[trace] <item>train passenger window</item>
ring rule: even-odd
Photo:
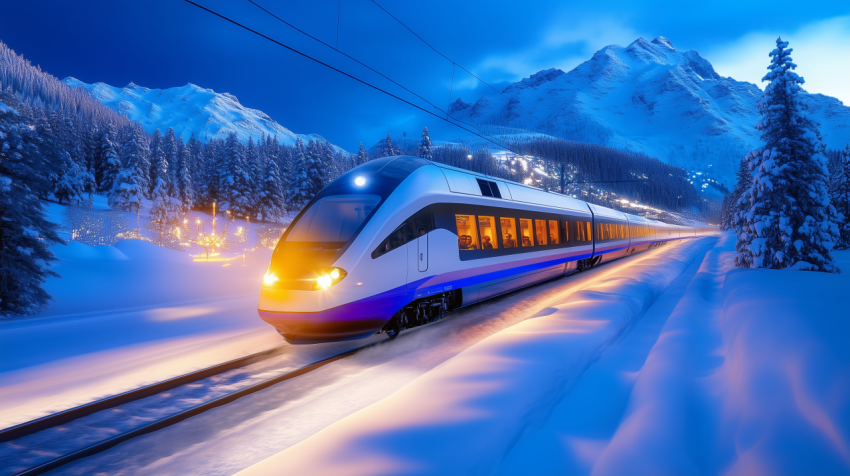
[[[570,227],[569,222],[568,220],[565,220],[564,225],[565,225],[564,230],[564,243],[568,243],[570,239],[569,236],[569,231]]]
[[[475,220],[475,215],[463,215],[455,214],[456,220],[458,236],[458,244],[459,250],[475,250],[479,249],[478,237]]]
[[[557,220],[548,220],[549,228],[549,238],[550,244],[560,244],[560,231],[559,226]]]
[[[478,219],[480,235],[481,235],[481,249],[486,250],[498,249],[497,236],[497,232],[495,224],[495,217],[489,216],[479,216]]]
[[[592,240],[591,229],[591,223],[588,221],[576,221],[577,241],[584,242]]]
[[[549,239],[547,231],[546,220],[534,220],[535,230],[535,235],[536,241],[538,245],[546,245],[549,243]]]
[[[607,239],[606,234],[605,236],[604,224],[602,223],[597,222],[596,225],[596,235],[598,240],[603,241]]]
[[[520,225],[520,229],[521,245],[524,247],[529,247],[533,246],[532,235],[532,219],[519,219]]]
[[[502,233],[502,238],[503,248],[517,248],[517,241],[516,222],[514,218],[509,218],[501,217],[500,222]]]

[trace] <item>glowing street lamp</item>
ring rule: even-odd
[[[199,218],[196,218],[197,231],[196,231],[199,235],[200,233],[200,226],[201,222]]]

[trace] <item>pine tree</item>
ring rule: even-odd
[[[837,155],[837,163],[833,174],[831,180],[830,190],[831,194],[831,201],[839,215],[840,247],[845,249],[850,248],[850,145],[847,145],[843,151],[839,151]]]
[[[85,200],[84,196],[89,182],[89,174],[82,169],[78,165],[67,151],[61,151],[62,156],[60,169],[59,173],[52,176],[53,182],[53,195],[60,204],[66,203],[70,203],[75,200],[81,203]]]
[[[341,165],[335,159],[335,155],[332,146],[326,142],[318,142],[317,146],[319,153],[319,163],[322,173],[322,186],[326,185],[337,177],[342,174]]]
[[[160,154],[159,159],[156,164],[154,176],[154,189],[152,193],[152,203],[149,215],[150,221],[163,225],[173,221],[172,206],[171,197],[169,193],[171,187],[169,183],[168,162],[164,154]]]
[[[100,156],[102,162],[99,169],[100,177],[96,180],[98,184],[97,189],[101,192],[109,191],[112,187],[121,167],[121,165],[116,148],[112,139],[113,132],[109,129],[106,129],[101,136],[101,145]]]
[[[179,215],[187,215],[194,205],[195,199],[195,195],[192,177],[190,170],[190,155],[188,147],[181,147],[179,150],[179,160],[175,167],[177,170],[175,174],[177,181],[175,185],[176,191],[176,198],[178,199],[180,208],[178,212]]]
[[[156,129],[150,143],[150,169],[148,177],[148,186],[149,184],[148,196],[153,196],[154,190],[157,185],[158,170],[163,160],[165,160],[165,153],[163,149],[163,139],[159,129]]]
[[[203,154],[204,156],[204,178],[201,193],[202,201],[204,206],[209,207],[212,203],[220,200],[219,187],[221,178],[219,174],[221,170],[221,163],[219,155],[219,142],[216,140],[211,140],[204,148]]]
[[[292,171],[290,179],[290,187],[287,206],[290,211],[296,211],[301,209],[312,197],[310,194],[310,181],[308,177],[306,152],[304,144],[301,138],[297,138],[292,160]]]
[[[743,193],[742,200],[747,208],[739,213],[744,222],[739,235],[737,263],[739,267],[782,269],[786,268],[830,272],[839,272],[833,262],[830,251],[838,241],[839,236],[835,211],[829,201],[824,152],[817,126],[805,116],[800,96],[804,80],[792,71],[796,66],[789,55],[792,51],[780,37],[776,42],[777,48],[769,54],[772,58],[768,74],[762,79],[769,82],[758,105],[762,118],[756,127],[760,131],[764,146],[748,155],[749,167],[754,173],[750,187]]]
[[[322,161],[321,147],[316,141],[310,140],[307,145],[306,166],[306,173],[308,181],[308,185],[306,189],[306,197],[308,201],[313,198],[321,189],[324,185],[324,173]]]
[[[30,121],[11,107],[15,102],[0,92],[0,315],[11,315],[35,313],[45,308],[50,297],[41,286],[48,277],[59,277],[47,267],[55,258],[48,246],[62,242],[56,231],[56,225],[46,220],[39,193],[48,189],[49,183],[45,177],[46,164],[39,148],[40,141]]]
[[[169,196],[176,196],[177,194],[174,188],[177,184],[176,169],[176,165],[179,160],[179,145],[182,145],[182,140],[178,146],[178,140],[175,135],[173,128],[169,128],[163,137],[162,144],[163,152],[167,161],[168,171],[168,183],[171,188],[169,191]]]
[[[261,195],[264,189],[264,170],[265,166],[264,161],[261,157],[261,153],[258,147],[250,136],[246,150],[246,167],[248,171],[250,180],[249,185],[249,189],[250,209],[253,216],[258,210],[258,206]]]
[[[139,131],[134,129],[121,149],[121,157],[123,164],[123,168],[116,177],[112,188],[109,192],[108,203],[111,208],[131,212],[138,212],[141,208],[145,188],[147,168],[143,162],[143,140]]]
[[[277,221],[283,214],[285,200],[281,188],[281,182],[278,165],[274,160],[267,160],[263,181],[263,188],[259,196],[258,206],[258,210],[263,220],[270,221]]]
[[[433,160],[432,145],[429,135],[427,127],[424,127],[422,133],[422,138],[418,150],[418,157],[423,158],[427,160]]]
[[[361,165],[369,161],[370,159],[368,152],[364,147],[362,141],[360,141],[358,152],[355,159],[355,166]]]
[[[238,139],[234,132],[227,137],[224,149],[223,169],[221,174],[220,191],[222,203],[220,210],[225,211],[230,210],[234,217],[239,216],[248,216],[251,208],[251,185],[249,172],[246,167],[244,147]]]

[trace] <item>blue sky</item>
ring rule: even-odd
[[[235,95],[246,106],[262,110],[280,123],[297,133],[318,133],[350,151],[362,140],[369,146],[386,133],[419,135],[422,125],[428,125],[434,138],[450,139],[466,133],[296,55],[179,0],[132,2],[97,0],[42,0],[34,1],[0,0],[0,40],[57,77],[73,76],[85,82],[103,82],[120,87],[132,81],[149,88],[167,88],[190,83]],[[669,38],[678,50],[695,49],[713,63],[720,74],[755,82],[763,75],[773,41],[778,34],[791,41],[797,52],[794,57],[810,91],[832,95],[850,104],[850,1],[767,2],[739,1],[690,2],[670,1],[632,2],[479,1],[435,0],[428,2],[377,0],[441,51],[498,88],[550,66],[568,70],[608,44],[626,45],[640,36],[650,39],[660,35]],[[443,108],[448,101],[453,66],[400,27],[369,0],[313,0],[307,2],[255,0],[290,22],[333,45],[337,40],[337,8],[340,4],[339,48],[386,74]],[[274,20],[245,0],[196,0],[270,36],[379,85],[404,94],[377,77]],[[452,97],[472,101],[489,89],[456,69]]]

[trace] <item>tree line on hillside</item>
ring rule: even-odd
[[[744,268],[793,269],[839,273],[831,255],[833,249],[850,247],[850,144],[842,151],[827,151],[821,139],[817,124],[807,117],[801,98],[803,79],[795,73],[788,43],[778,38],[775,49],[770,53],[771,61],[768,74],[762,79],[769,82],[758,105],[762,119],[757,125],[764,145],[746,155],[739,165],[736,188],[724,199],[722,227],[736,232],[737,266]]]

